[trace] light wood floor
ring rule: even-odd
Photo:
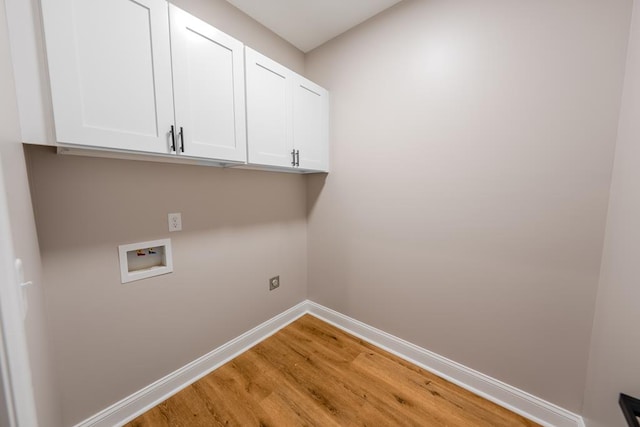
[[[360,340],[310,315],[305,316],[126,425],[127,427],[158,426],[261,426],[482,426],[490,427],[513,426],[538,426],[532,422],[425,371],[420,368]]]

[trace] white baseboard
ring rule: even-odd
[[[307,301],[304,301],[221,346],[214,350],[120,401],[76,425],[75,427],[111,427],[125,424],[181,390],[280,330],[306,313]]]
[[[582,417],[546,401],[486,375],[382,331],[330,309],[307,300],[307,312],[343,330],[416,365],[482,397],[544,426],[549,427],[584,427]]]
[[[502,382],[382,331],[308,300],[297,305],[159,380],[76,425],[75,427],[110,427],[125,424],[255,345],[305,314],[309,313],[343,330],[425,369],[443,378],[546,427],[584,427],[584,422],[580,416]]]

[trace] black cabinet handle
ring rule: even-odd
[[[180,127],[180,134],[179,132],[181,145],[180,148],[181,152],[185,153],[184,152],[184,136],[183,127]]]
[[[295,161],[295,166],[298,167],[300,166],[299,162],[300,158],[300,155],[299,150],[296,150]]]
[[[291,154],[292,156],[292,163],[291,163],[294,168],[296,165],[296,150],[292,150]]]
[[[176,145],[175,136],[174,125],[171,125],[170,133],[171,137],[171,151],[175,152],[176,150]]]

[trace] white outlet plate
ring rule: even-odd
[[[168,216],[168,221],[169,231],[172,232],[176,231],[180,231],[182,230],[182,226],[181,213],[169,213]]]

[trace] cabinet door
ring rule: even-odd
[[[166,0],[42,0],[43,19],[51,84],[57,142],[140,151],[167,153],[169,149],[168,132],[173,121],[173,108],[168,20],[168,6]]]
[[[329,105],[328,92],[323,88],[301,76],[295,75],[293,93],[293,131],[294,147],[298,152],[298,165],[301,169],[317,171],[328,171],[329,155],[328,149],[329,139],[328,131],[329,127],[328,120]]]
[[[182,129],[183,133],[178,150],[179,154],[201,157],[237,161],[246,161],[246,137],[243,44],[202,21],[172,5],[170,5],[170,16],[176,126]],[[184,153],[180,148],[183,143]]]
[[[248,149],[248,160],[251,164],[284,167],[292,167],[292,157],[291,152],[293,148],[292,137],[292,71],[247,47],[245,51],[247,111]]]

